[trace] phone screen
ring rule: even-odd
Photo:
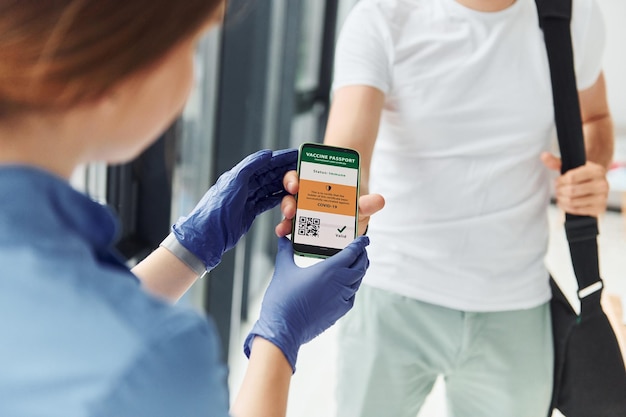
[[[305,142],[300,148],[298,165],[299,191],[296,197],[297,205],[292,234],[294,252],[302,256],[325,257],[331,256],[345,247],[356,237],[357,225],[360,167],[360,157],[356,150]]]

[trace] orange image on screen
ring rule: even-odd
[[[301,179],[298,195],[298,205],[300,209],[350,216],[356,215],[356,201],[357,187],[344,185],[327,182],[320,182]]]

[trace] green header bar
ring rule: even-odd
[[[359,167],[357,155],[350,153],[318,148],[305,148],[301,150],[301,161],[305,162],[309,162],[355,169]]]

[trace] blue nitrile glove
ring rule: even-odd
[[[352,308],[355,296],[369,263],[365,248],[369,243],[369,239],[363,236],[356,239],[340,252],[318,263],[306,268],[300,268],[294,262],[292,245],[290,239],[280,237],[274,275],[264,296],[259,318],[253,327],[244,344],[244,352],[249,357],[254,337],[259,336],[273,343],[284,353],[294,372],[298,351],[301,345],[308,342],[331,326]]]
[[[233,168],[220,176],[215,184],[205,194],[201,200],[187,217],[180,218],[172,228],[174,234],[179,243],[200,259],[208,270],[216,266],[221,260],[223,253],[234,247],[241,237],[247,232],[258,215],[278,205],[287,193],[283,186],[283,177],[287,171],[296,169],[298,150],[290,149],[280,151],[262,150],[248,156]]]

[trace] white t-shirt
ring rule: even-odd
[[[372,217],[369,228],[371,264],[364,283],[438,305],[469,311],[497,311],[529,308],[542,304],[551,298],[545,261],[548,237],[547,208],[550,195],[550,174],[540,160],[540,152],[549,149],[554,135],[553,106],[548,63],[534,0],[518,0],[504,11],[489,13],[473,11],[452,0],[360,0],[347,18],[337,44],[334,90],[349,85],[369,85],[384,91],[386,98],[370,172],[370,192],[382,194],[386,199],[386,208]],[[578,88],[582,90],[594,84],[600,74],[604,37],[602,17],[594,0],[574,0],[572,28]]]

